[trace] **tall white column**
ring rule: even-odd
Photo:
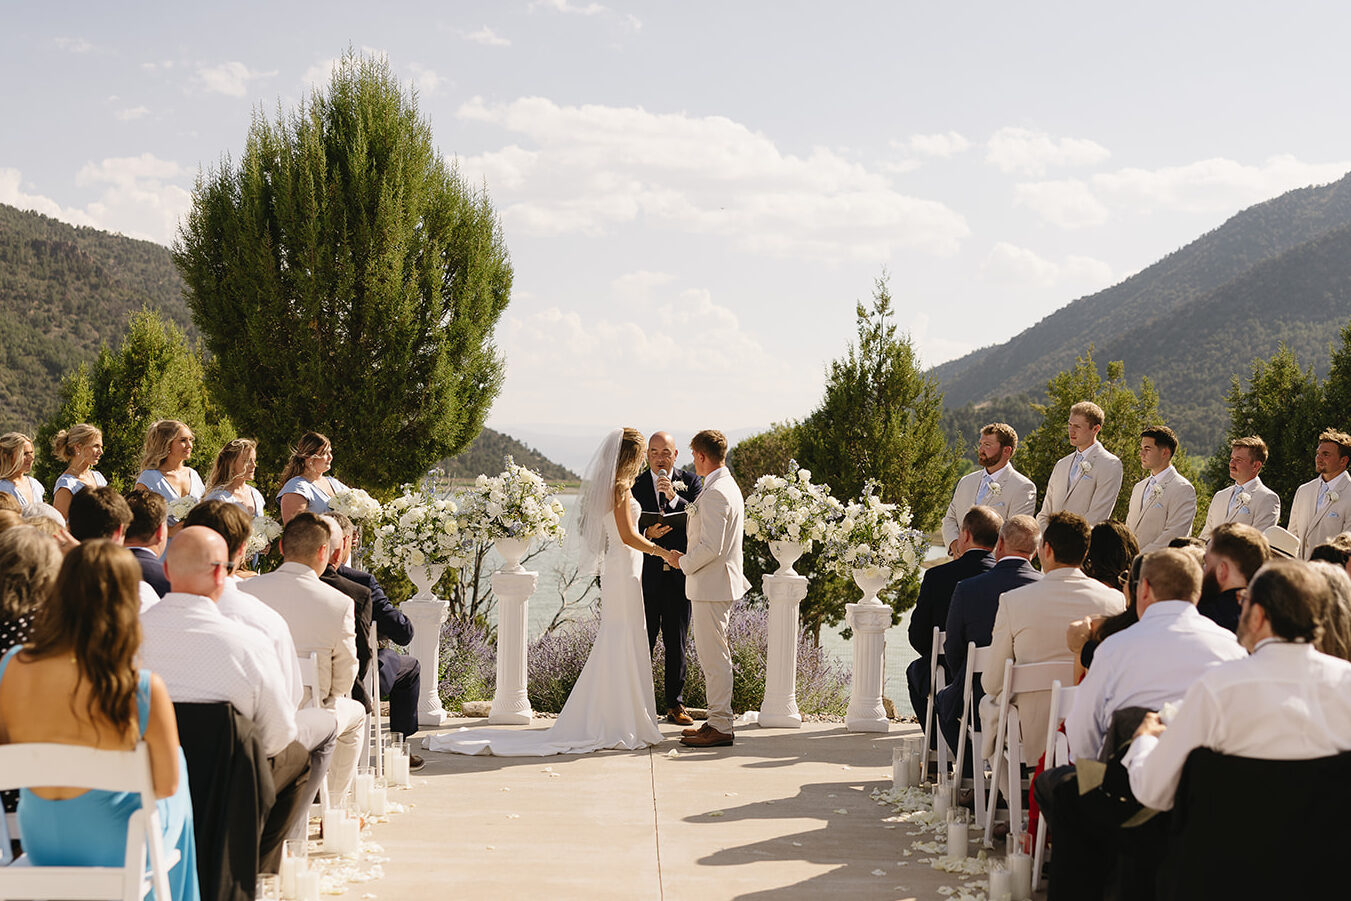
[[[807,596],[808,578],[795,574],[764,574],[763,579],[764,590],[769,603],[768,648],[765,692],[757,722],[761,727],[800,728],[802,720],[795,697],[800,602]]]
[[[409,567],[409,574],[418,589],[415,596],[403,602],[399,608],[409,619],[413,626],[414,634],[410,647],[413,655],[419,662],[422,674],[422,689],[418,704],[418,724],[425,726],[440,726],[449,718],[439,697],[439,671],[440,631],[448,616],[448,602],[433,596],[432,589],[445,567],[438,566],[430,568]],[[372,660],[370,666],[378,666],[378,660]]]
[[[850,701],[846,716],[847,731],[864,732],[889,732],[889,724],[882,701],[885,657],[885,632],[891,625],[892,611],[890,607],[874,601],[846,605],[847,621],[854,633],[852,639],[853,665]]]
[[[525,571],[515,572],[499,571],[492,576],[492,584],[498,607],[496,679],[496,687],[488,720],[489,724],[523,725],[531,722],[532,714],[527,691],[527,635],[528,601],[537,586],[538,573]]]

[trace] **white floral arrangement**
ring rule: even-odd
[[[566,532],[561,522],[565,511],[562,504],[551,492],[547,484],[539,474],[515,463],[510,455],[505,460],[506,468],[497,476],[480,475],[464,497],[473,532],[481,541],[493,541],[500,538],[539,538],[543,541],[562,541]]]
[[[265,515],[257,515],[252,518],[251,525],[251,532],[246,545],[246,557],[265,552],[270,544],[282,535],[283,526],[278,522]]]
[[[902,578],[918,568],[927,540],[924,533],[910,527],[912,517],[909,506],[884,503],[877,493],[878,484],[870,479],[861,498],[845,506],[843,517],[828,527],[825,542],[825,560],[828,566],[841,575],[848,576],[859,570],[868,578],[880,577],[889,582]]]
[[[383,511],[383,507],[365,491],[358,488],[339,492],[329,501],[329,510],[346,516],[355,523],[366,524],[375,522],[380,518]]]
[[[764,475],[757,480],[751,493],[746,499],[744,530],[746,536],[765,541],[784,541],[804,544],[809,551],[812,542],[825,541],[830,523],[844,517],[844,506],[830,494],[828,485],[811,483],[811,471],[800,467],[796,460],[790,460],[787,476]]]
[[[168,517],[176,522],[181,522],[200,501],[190,495],[186,495],[167,501]]]
[[[383,516],[375,531],[370,560],[377,566],[398,569],[458,563],[466,557],[465,543],[473,543],[464,530],[459,506],[455,500],[414,491],[406,485],[402,494],[383,508]]]

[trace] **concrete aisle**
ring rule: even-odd
[[[348,891],[354,898],[368,892],[383,900],[446,896],[463,898],[712,899],[818,899],[840,894],[854,899],[941,898],[937,888],[964,880],[917,864],[896,865],[914,838],[881,822],[888,812],[869,797],[873,789],[889,787],[891,746],[917,726],[895,726],[889,734],[851,734],[838,724],[810,724],[799,730],[739,729],[735,747],[696,751],[680,747],[676,727],[662,726],[669,740],[651,750],[542,758],[469,757],[428,752],[426,769],[414,776],[414,790],[398,793],[410,811],[376,827],[374,836],[389,856],[384,879]],[[450,726],[482,725],[483,720],[456,720]]]

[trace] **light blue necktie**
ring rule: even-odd
[[[1330,486],[1330,482],[1323,480],[1320,485],[1319,494],[1316,506],[1316,512],[1321,511],[1325,503]]]
[[[987,472],[983,477],[976,496],[975,505],[981,505],[988,495],[990,484],[992,480],[991,475]]]
[[[1228,513],[1232,513],[1239,504],[1238,500],[1243,491],[1242,486],[1236,483],[1230,499]]]
[[[1081,464],[1083,460],[1084,456],[1083,452],[1076,451],[1075,457],[1070,470],[1068,487],[1072,488],[1080,475]]]

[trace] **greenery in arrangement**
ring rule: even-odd
[[[903,504],[886,504],[877,493],[877,482],[868,482],[862,497],[845,505],[840,517],[829,522],[826,531],[824,564],[839,576],[850,577],[857,571],[869,578],[882,578],[889,582],[915,574],[928,542],[925,534],[910,527],[911,511]]]
[[[430,462],[458,453],[478,434],[503,377],[503,362],[492,344],[492,332],[509,299],[513,273],[494,208],[483,190],[470,185],[442,158],[414,96],[402,85],[386,60],[348,53],[335,68],[329,84],[274,121],[256,115],[237,163],[228,158],[200,176],[173,255],[187,286],[189,306],[212,354],[212,385],[242,433],[258,438],[260,471],[278,472],[295,437],[311,427],[328,435],[342,454],[343,479],[378,492],[423,477]]]
[[[831,522],[844,517],[844,508],[830,493],[829,485],[811,482],[811,472],[800,467],[795,460],[790,460],[785,476],[768,474],[758,477],[749,495],[745,497],[745,533],[748,538],[762,542],[783,541],[803,544],[809,548],[813,543],[826,540]]]
[[[129,491],[139,474],[144,437],[151,423],[161,419],[179,419],[193,430],[196,440],[190,464],[206,476],[218,450],[236,434],[230,420],[208,392],[204,380],[202,356],[179,328],[150,309],[133,315],[128,331],[116,351],[105,346],[92,365],[80,367],[62,383],[62,402],[53,416],[39,429],[36,442],[38,451],[34,476],[49,486],[66,466],[49,453],[51,439],[58,430],[82,421],[97,424],[103,432],[104,454],[98,468],[118,491]]]

